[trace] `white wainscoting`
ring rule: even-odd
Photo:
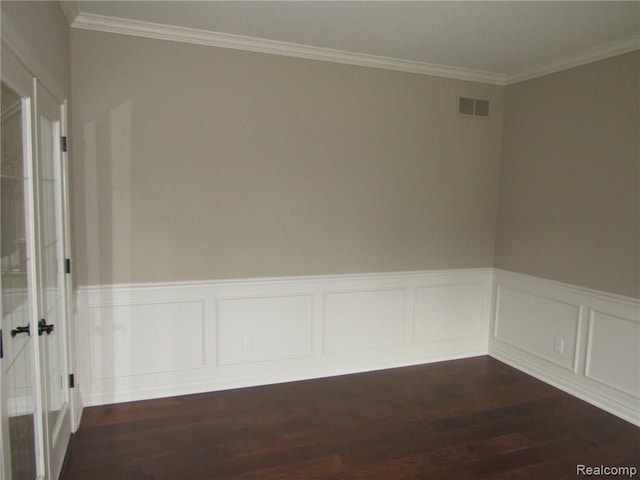
[[[489,349],[490,355],[635,424],[640,426],[640,301],[629,298],[505,271],[494,270],[493,314]]]
[[[492,268],[439,271],[262,279],[249,280],[80,287],[78,298],[78,368],[77,383],[86,406],[328,376],[488,354]],[[591,370],[595,378],[606,375],[607,371],[593,364]],[[603,347],[594,342],[594,351]]]
[[[405,317],[407,309],[404,290],[399,288],[384,290],[352,291],[330,292],[325,293],[324,310],[324,334],[323,349],[324,353],[346,352],[367,349],[379,349],[401,347],[404,341]]]

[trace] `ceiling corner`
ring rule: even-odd
[[[77,0],[59,0],[59,3],[63,11],[69,25],[72,26],[74,22],[79,14],[79,9]]]
[[[588,50],[553,61],[533,66],[507,76],[506,83],[508,85],[565,70],[626,53],[640,49],[640,35],[633,35],[633,36]]]

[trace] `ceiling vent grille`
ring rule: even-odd
[[[460,97],[459,102],[458,113],[465,115],[469,115],[485,117],[489,117],[489,101],[487,100],[468,98],[464,97]]]

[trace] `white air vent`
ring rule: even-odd
[[[459,97],[459,107],[458,111],[460,114],[487,117],[489,116],[489,101],[487,100],[467,98],[465,97]]]

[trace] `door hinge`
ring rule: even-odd
[[[66,136],[62,136],[61,139],[61,148],[62,152],[66,152],[68,151],[67,138]]]
[[[70,389],[75,388],[75,381],[74,374],[70,374],[69,377],[69,387]]]
[[[66,274],[70,274],[71,272],[71,260],[70,258],[66,258],[65,261],[65,272]]]

